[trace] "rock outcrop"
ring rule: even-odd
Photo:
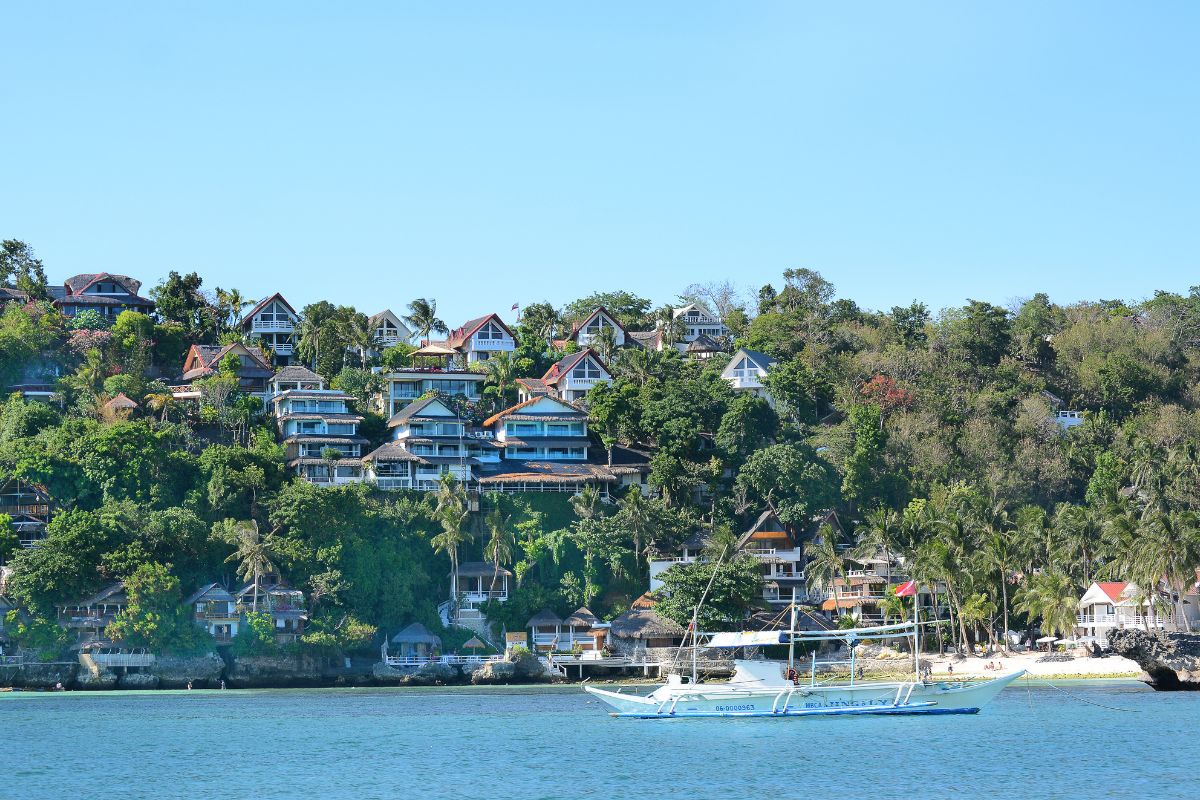
[[[520,683],[537,683],[552,680],[543,662],[530,651],[513,651],[502,661],[487,662],[476,669],[471,675],[471,683],[478,685],[486,685]]]
[[[1157,690],[1167,691],[1186,690],[1200,690],[1200,635],[1131,629],[1111,631],[1108,635],[1108,643],[1114,652],[1137,663],[1146,674],[1145,681]]]
[[[190,682],[194,688],[219,688],[225,664],[217,653],[208,653],[201,656],[186,657],[172,656],[158,656],[147,672],[158,680],[157,688],[172,689],[185,689]]]
[[[226,672],[227,685],[231,688],[281,688],[322,686],[330,682],[323,673],[322,665],[315,659],[304,656],[287,654],[274,656],[245,656],[236,658]]]

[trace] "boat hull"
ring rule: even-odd
[[[968,683],[933,683],[894,682],[864,683],[856,685],[741,688],[729,685],[665,686],[646,696],[627,694],[586,686],[584,690],[606,703],[614,716],[632,718],[855,716],[872,715],[936,715],[976,713],[1008,685],[1025,673],[1020,671],[985,681]]]

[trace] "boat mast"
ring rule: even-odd
[[[790,671],[794,669],[794,655],[795,635],[797,615],[797,609],[795,601],[795,589],[793,586],[792,591],[792,600],[790,608],[789,643],[788,668]]]
[[[915,680],[921,681],[919,654],[919,645],[920,641],[919,632],[919,584],[914,583],[914,595],[913,593],[914,606],[912,640],[913,659],[915,676]]]

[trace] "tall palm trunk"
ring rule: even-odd
[[[1004,652],[1009,652],[1009,641],[1008,637],[1009,625],[1009,617],[1007,587],[1007,583],[1006,576],[1002,574],[1001,577],[1002,601],[1003,625],[1002,637],[1004,643],[1003,648]]]

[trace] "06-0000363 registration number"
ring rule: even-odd
[[[742,705],[716,706],[715,710],[719,712],[755,711],[756,709],[753,704],[745,704]]]

